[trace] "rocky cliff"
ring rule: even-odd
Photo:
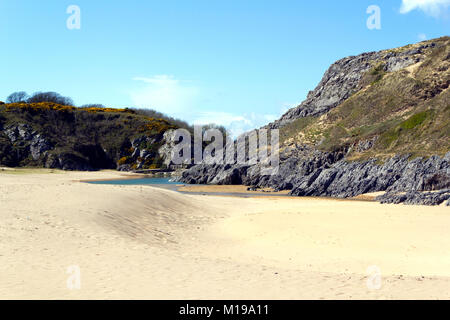
[[[378,76],[377,71],[381,76],[381,73],[395,72],[422,61],[427,57],[427,49],[434,48],[437,43],[431,42],[414,47],[366,53],[353,57],[344,58],[331,65],[324,75],[317,87],[307,95],[307,99],[298,106],[287,111],[280,119],[269,125],[271,128],[277,128],[291,122],[296,119],[308,116],[317,116],[327,113],[329,110],[338,106],[350,97],[354,93],[364,88],[367,84],[367,77],[368,71],[372,71],[372,75]],[[376,80],[375,76],[372,80]]]
[[[250,186],[271,187],[277,190],[291,190],[290,194],[296,196],[320,196],[351,197],[368,192],[387,191],[386,195],[378,200],[383,202],[432,204],[449,203],[450,173],[450,94],[448,88],[450,84],[450,37],[437,39],[399,48],[368,53],[339,60],[328,69],[316,89],[309,93],[306,100],[266,127],[280,129],[280,167],[277,175],[267,176],[261,175],[260,165],[197,165],[184,172],[180,180],[188,183],[245,184]]]
[[[126,109],[91,108],[78,108],[51,103],[16,103],[0,105],[0,165],[13,167],[28,166],[55,168],[66,170],[88,170],[107,169],[130,170],[156,168],[164,166],[164,157],[158,151],[166,142],[163,134],[178,127],[165,119],[156,119],[141,115],[132,110]]]

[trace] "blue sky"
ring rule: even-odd
[[[279,117],[283,112],[301,102],[316,85],[329,65],[340,58],[364,52],[400,46],[449,34],[450,27],[449,0],[414,0],[268,1],[233,0],[221,1],[208,0],[202,1],[154,1],[134,0],[120,1],[98,0],[0,0],[0,58],[3,74],[0,80],[0,100],[4,100],[12,92],[22,90],[31,93],[38,91],[55,91],[73,98],[76,104],[99,103],[112,107],[149,107],[193,123],[214,122],[225,125],[235,133],[265,124]],[[370,5],[377,5],[381,10],[381,29],[369,30],[365,24],[370,15],[365,12]],[[70,15],[66,11],[69,5],[76,5],[81,9],[80,29],[69,30],[65,24]]]

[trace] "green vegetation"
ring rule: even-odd
[[[386,73],[384,70],[385,66],[384,64],[380,63],[369,71],[369,75],[373,77],[371,84],[373,85],[374,84],[378,82],[383,78]]]
[[[418,113],[412,116],[400,124],[400,128],[405,129],[413,129],[418,126],[422,124],[427,118],[429,115],[433,113],[430,109],[429,111],[426,111]]]
[[[168,120],[151,118],[137,113],[130,109],[96,108],[80,108],[48,102],[41,102],[37,103],[15,103],[0,105],[0,129],[20,124],[25,124],[48,139],[53,148],[49,151],[49,155],[67,155],[71,159],[86,159],[93,154],[97,156],[105,151],[106,155],[101,163],[94,164],[102,168],[115,168],[115,163],[132,163],[128,160],[131,155],[131,141],[136,138],[143,137],[148,137],[150,142],[143,142],[142,147],[152,151],[153,157],[146,161],[145,166],[160,167],[162,162],[157,151],[162,144],[162,136],[167,130],[179,128]],[[0,163],[13,166],[40,166],[44,164],[30,158],[21,159],[19,163],[15,163],[14,155],[25,151],[26,146],[12,144],[6,136],[0,131]]]
[[[280,140],[283,141],[287,140],[287,139],[295,137],[298,133],[302,132],[306,127],[315,121],[315,117],[306,117],[302,118],[299,118],[292,122],[280,128]]]

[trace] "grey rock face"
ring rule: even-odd
[[[179,164],[173,164],[172,159],[172,152],[176,144],[178,144],[178,141],[175,141],[175,130],[169,130],[164,133],[163,138],[163,144],[158,150],[159,156],[163,159],[163,163],[166,167],[174,169],[182,168],[186,168],[191,166],[191,157],[187,157],[186,156],[185,163]],[[191,151],[191,156],[193,155],[193,147]]]
[[[155,154],[145,149],[140,151],[140,158],[147,159],[155,156]]]
[[[407,67],[412,64],[416,62],[416,60],[412,59],[411,58],[407,56],[403,57],[397,57],[395,56],[388,59],[387,58],[386,65],[384,69],[384,70],[388,72],[392,72],[400,70]]]
[[[44,138],[39,134],[33,136],[30,146],[30,150],[32,157],[34,160],[38,160],[47,151],[52,149],[52,145]]]
[[[263,176],[258,165],[197,165],[185,171],[179,181],[192,184],[243,184],[255,187],[271,187],[277,190],[291,190],[290,195],[297,196],[328,196],[344,198],[351,197],[370,192],[383,191],[394,193],[416,191],[429,191],[450,188],[450,152],[443,158],[434,156],[426,160],[419,158],[410,161],[405,157],[393,157],[381,165],[372,160],[363,162],[348,162],[344,160],[345,151],[332,153],[325,153],[305,148],[299,149],[295,155],[291,153],[282,155],[278,175]],[[430,196],[425,197],[416,197],[410,202],[427,204],[438,200],[430,200]]]
[[[126,172],[131,171],[131,166],[129,164],[125,164],[123,165],[119,165],[117,168],[118,171],[121,171]]]
[[[136,146],[133,152],[131,157],[134,159],[138,158],[139,157],[141,152],[139,148],[137,147]]]
[[[352,147],[358,152],[363,152],[368,150],[372,148],[377,140],[378,138],[378,136],[375,137],[369,140],[364,140],[360,141],[354,146]]]
[[[3,134],[10,140],[11,144],[10,150],[4,150],[14,154],[14,161],[7,164],[13,166],[20,166],[24,163],[28,165],[32,165],[43,166],[47,168],[56,168],[64,170],[70,170],[89,171],[101,168],[114,168],[112,161],[107,156],[105,151],[100,145],[78,144],[73,147],[73,152],[55,149],[54,145],[42,134],[34,130],[31,126],[24,124],[18,124],[7,127],[3,130]]]
[[[32,128],[25,124],[17,124],[19,125],[7,127],[4,131],[5,135],[9,138],[11,142],[15,142],[19,140],[29,141],[32,137]]]
[[[228,185],[245,184],[246,172],[249,166],[216,165],[209,165],[201,164],[195,166],[191,169],[183,172],[183,173],[179,180],[191,184],[209,184]]]
[[[147,136],[142,136],[137,138],[136,138],[131,141],[131,147],[134,149],[131,155],[132,162],[136,162],[134,166],[127,164],[118,166],[117,170],[122,171],[131,171],[135,169],[140,169],[144,168],[146,161],[156,156],[155,152],[149,150],[147,149],[153,145],[158,140]]]
[[[360,194],[379,191],[399,192],[414,191],[424,191],[433,190],[443,187],[450,187],[448,180],[450,178],[448,170],[449,165],[447,156],[443,158],[435,157],[425,160],[418,158],[410,161],[405,157],[395,157],[390,159],[382,165],[378,165],[374,161],[358,162],[347,162],[342,160],[334,164],[331,168],[322,170],[311,184],[310,178],[315,176],[306,176],[300,177],[291,192],[292,195],[302,196],[306,195],[311,196],[353,197]]]
[[[450,194],[450,189],[447,189],[436,192],[426,192],[410,191],[406,193],[401,194],[395,193],[387,193],[383,195],[376,198],[376,200],[383,204],[390,203],[396,204],[403,203],[407,205],[439,205],[447,200],[446,206],[450,205],[449,204]]]
[[[29,156],[25,153],[29,153],[34,160],[38,160],[47,154],[47,152],[53,148],[52,144],[44,137],[40,134],[35,131],[29,126],[25,124],[19,124],[5,128],[4,133],[12,143],[18,146],[22,147],[20,159]],[[26,151],[24,154],[24,149]]]
[[[163,138],[164,144],[159,148],[158,152],[161,157],[163,160],[163,164],[164,164],[168,167],[171,163],[171,161],[172,157],[171,152],[176,144],[174,139],[175,137],[175,131],[173,130],[169,130],[164,133]]]

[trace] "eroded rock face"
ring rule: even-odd
[[[175,137],[175,131],[173,130],[169,130],[165,132],[163,136],[164,144],[159,148],[158,152],[162,159],[163,159],[163,163],[167,166],[170,166],[172,157],[171,153],[176,144],[174,139]]]
[[[249,166],[245,165],[214,165],[200,164],[202,165],[197,165],[186,171],[185,170],[179,180],[189,184],[207,184],[230,185],[248,184],[247,168],[248,170]]]
[[[134,162],[135,166],[127,165],[120,165],[118,168],[119,171],[130,171],[134,169],[141,169],[147,164],[151,163],[153,158],[156,156],[156,152],[149,150],[149,146],[150,147],[157,142],[157,139],[146,136],[143,136],[136,138],[131,142],[131,146],[134,151],[132,152],[131,157],[132,162]]]
[[[384,191],[391,193],[438,190],[450,187],[450,152],[444,157],[433,156],[428,159],[417,158],[409,161],[406,156],[402,157],[397,156],[390,159],[383,164],[379,164],[374,160],[362,162],[348,162],[344,159],[345,150],[333,153],[326,153],[304,147],[297,150],[295,154],[292,150],[282,154],[279,170],[277,175],[261,175],[260,165],[197,165],[185,171],[179,180],[185,183],[196,184],[243,184],[255,187],[270,187],[276,190],[291,190],[289,195],[298,196],[328,196],[344,198],[371,192]],[[416,196],[410,203],[419,204],[437,203],[436,199],[430,202],[430,196],[422,197]]]
[[[43,155],[48,151],[52,149],[52,145],[43,137],[39,134],[37,134],[33,136],[33,137],[30,144],[30,150],[33,160],[39,160],[41,157]]]
[[[3,131],[3,135],[9,139],[10,144],[5,146],[1,154],[8,155],[4,164],[11,166],[30,165],[42,166],[48,168],[54,168],[66,170],[70,170],[87,171],[106,168],[112,169],[116,167],[115,163],[108,157],[102,147],[98,145],[81,144],[73,146],[73,152],[68,152],[58,151],[48,139],[43,134],[39,133],[27,124],[18,124],[6,127]]]
[[[365,193],[380,191],[397,192],[420,191],[428,191],[443,187],[450,187],[447,182],[450,177],[449,163],[450,153],[442,158],[435,156],[426,160],[418,158],[408,162],[407,157],[395,157],[390,159],[381,166],[374,161],[358,162],[346,162],[344,159],[336,163],[330,168],[321,170],[306,176],[301,176],[294,184],[291,194],[298,196],[320,196],[351,197]],[[430,182],[436,176],[442,177],[435,184]],[[318,178],[311,179],[316,173]]]
[[[404,193],[396,193],[390,192],[376,198],[377,201],[380,201],[380,203],[387,204],[391,203],[394,204],[398,204],[402,203],[408,205],[428,205],[432,206],[435,205],[439,205],[445,201],[447,206],[449,206],[450,198],[450,189],[445,189],[435,192],[425,192],[411,191]]]
[[[175,147],[179,142],[175,140],[175,136],[176,130],[169,130],[164,133],[163,138],[163,144],[158,150],[159,155],[163,160],[163,164],[168,168],[174,169],[185,168],[191,167],[191,157],[193,157],[193,146],[191,149],[191,155],[185,158],[185,162],[181,164],[174,164],[172,161],[172,153]],[[191,143],[192,145],[192,140]]]
[[[33,135],[31,127],[25,124],[19,124],[15,126],[10,126],[6,128],[5,127],[4,133],[10,140],[13,143],[20,140],[26,141],[30,141],[32,139]]]
[[[11,151],[18,153],[17,160],[18,161],[27,157],[30,155],[33,160],[37,161],[47,156],[47,152],[53,148],[52,144],[42,135],[33,130],[31,127],[25,124],[20,124],[7,127],[3,130],[3,134],[9,139],[15,151]]]

